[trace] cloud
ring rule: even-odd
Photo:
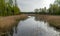
[[[47,7],[48,8],[50,3],[53,3],[55,1],[53,0],[17,0],[18,5],[22,11],[26,12],[31,11],[32,11],[36,8],[40,8]]]

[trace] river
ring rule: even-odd
[[[37,21],[36,21],[34,16],[28,16],[28,18],[24,20],[21,20],[16,27],[13,28],[13,31],[12,36],[56,36],[60,36],[59,33],[60,35],[60,32],[56,31],[54,28],[54,27],[49,26],[49,23],[48,22],[40,21],[41,20]]]

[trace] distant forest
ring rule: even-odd
[[[49,14],[56,15],[60,15],[60,0],[54,0],[56,1],[52,4],[50,4],[50,6],[47,10],[46,7],[38,9],[37,9],[33,10],[36,12],[34,13],[45,14]]]

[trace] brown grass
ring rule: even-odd
[[[55,27],[60,29],[60,16],[49,16],[47,19],[47,21],[51,24],[49,25],[53,25]]]
[[[55,27],[60,29],[60,16],[52,15],[38,15],[39,17],[38,18],[46,21],[50,23],[50,25],[54,26]]]
[[[27,18],[27,15],[21,14],[21,15],[9,16],[4,17],[0,17],[0,31],[4,31],[2,30],[6,31],[16,24],[18,20],[24,19]],[[17,21],[16,22],[16,20],[17,20]]]

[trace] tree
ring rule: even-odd
[[[52,14],[59,14],[59,6],[56,4],[51,4],[49,9],[49,13]]]
[[[47,11],[46,7],[42,8],[42,13],[46,13]]]
[[[4,10],[5,6],[5,1],[4,0],[0,0],[0,15],[5,15],[4,14]],[[2,13],[3,13],[3,14],[2,14]]]
[[[50,6],[47,10],[46,7],[38,9],[35,9],[35,12],[39,12],[41,14],[48,14],[46,13],[56,15],[60,15],[60,0],[54,0],[56,1],[52,4],[50,4]]]
[[[14,5],[12,3],[14,2],[11,0],[9,0],[10,5]]]
[[[15,0],[15,6],[17,6],[17,1]]]
[[[60,7],[60,0],[55,0],[55,2],[54,3],[59,5]]]
[[[34,10],[36,14],[37,13],[39,12],[39,9],[36,9]]]
[[[12,10],[12,13],[15,14],[15,15],[20,13],[20,9],[16,6],[14,6]]]
[[[3,16],[7,16],[12,15],[19,14],[20,10],[18,7],[17,4],[18,3],[15,3],[16,5],[13,4],[13,0],[0,0],[0,15]],[[15,0],[15,2],[17,1]]]

